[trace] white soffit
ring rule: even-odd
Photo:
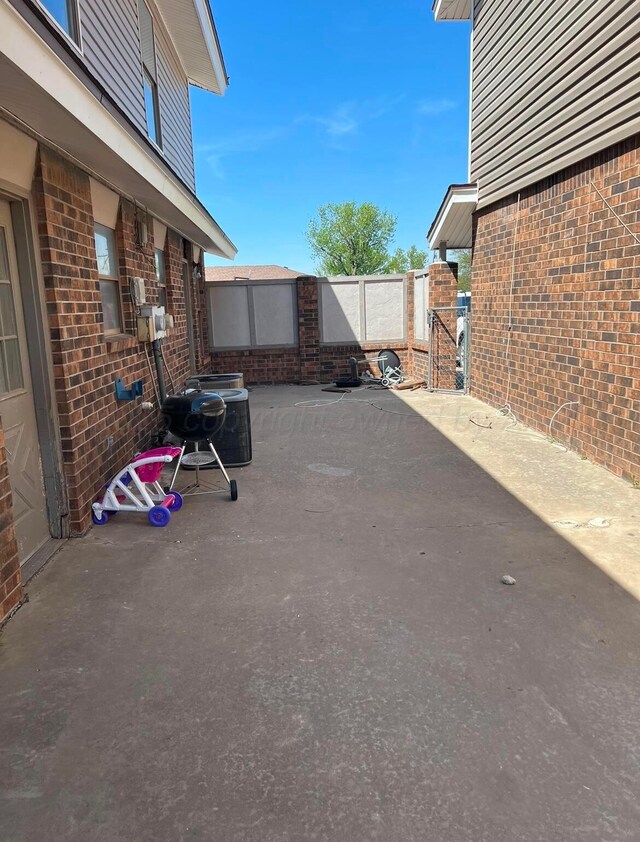
[[[208,0],[155,0],[156,4],[182,63],[190,83],[220,95],[225,93],[228,82],[222,54]]]
[[[441,243],[446,243],[447,248],[453,249],[472,248],[473,216],[478,200],[478,190],[475,184],[450,186],[427,235],[430,248],[438,249]]]
[[[473,0],[435,0],[433,7],[434,16],[436,21],[471,20],[472,14],[472,6]]]

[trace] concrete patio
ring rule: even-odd
[[[0,635],[0,839],[5,840],[73,840],[109,842],[158,840],[388,842],[636,841],[640,826],[640,571],[638,491],[469,398],[359,391],[348,400],[319,407],[293,404],[334,398],[315,387],[277,387],[253,391],[254,463],[237,472],[241,499],[232,504],[226,495],[190,498],[165,530],[124,515],[65,546],[28,588],[30,598]],[[518,580],[511,588],[500,583],[505,573]]]

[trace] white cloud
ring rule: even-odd
[[[317,125],[324,130],[329,138],[335,140],[356,133],[365,124],[380,118],[388,113],[396,107],[403,97],[390,98],[384,97],[373,100],[365,100],[361,102],[350,101],[341,104],[327,115],[303,115],[295,122],[309,122]]]
[[[416,109],[418,114],[429,115],[438,115],[453,110],[457,108],[457,104],[455,101],[445,98],[440,99],[426,100],[419,101]]]
[[[232,156],[248,153],[255,153],[270,145],[285,134],[285,129],[281,127],[275,127],[270,129],[259,129],[235,133],[225,137],[221,137],[209,143],[198,145],[197,152],[204,156],[211,169],[213,175],[218,178],[224,178],[224,160]]]

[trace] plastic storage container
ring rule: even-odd
[[[185,385],[189,388],[196,388],[199,382],[201,390],[214,391],[218,392],[221,389],[244,389],[244,379],[242,373],[219,373],[217,374],[209,374],[197,375],[187,380]]]

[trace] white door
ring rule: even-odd
[[[24,563],[50,536],[34,404],[28,359],[27,340],[22,307],[9,203],[0,200],[0,415],[4,432],[10,483],[12,491],[13,513],[19,551],[20,562]]]

